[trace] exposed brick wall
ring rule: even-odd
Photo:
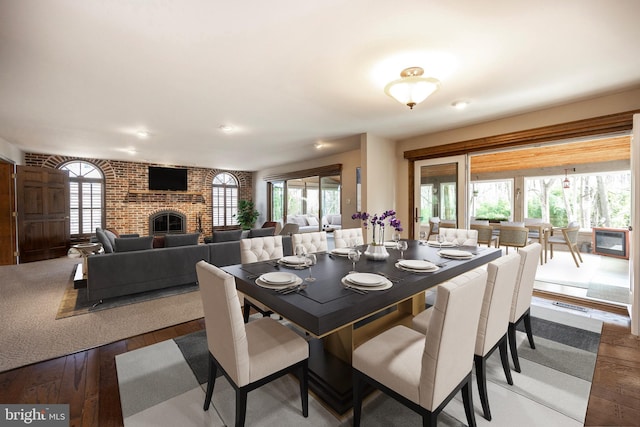
[[[203,236],[212,235],[212,182],[215,175],[221,172],[227,172],[235,176],[239,183],[239,198],[251,200],[253,196],[253,173],[244,171],[229,171],[217,169],[186,167],[188,171],[188,193],[151,193],[139,194],[130,192],[130,190],[148,190],[148,166],[167,166],[163,165],[109,160],[92,159],[67,156],[25,153],[25,165],[30,166],[56,168],[71,161],[81,160],[94,164],[103,172],[105,179],[105,200],[106,228],[113,228],[122,233],[138,233],[142,235],[149,235],[149,216],[161,210],[172,209],[183,213],[187,219],[186,232],[195,232],[197,225],[197,215],[202,214]]]

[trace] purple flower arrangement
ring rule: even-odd
[[[399,232],[403,230],[400,220],[396,218],[396,212],[393,210],[387,210],[380,215],[376,214],[371,215],[366,212],[359,212],[352,215],[352,219],[360,219],[365,229],[372,228],[372,239],[374,245],[379,245],[384,243],[384,234],[386,225],[390,225],[394,230]],[[379,240],[376,240],[376,233],[378,236]]]

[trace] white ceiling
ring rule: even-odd
[[[618,91],[640,85],[640,0],[541,0],[528,2],[509,0],[405,0],[399,3],[386,0],[287,0],[226,2],[213,0],[0,0],[0,136],[24,151],[98,158],[246,170],[254,170],[356,148],[357,137],[338,144],[330,141],[366,132],[396,139],[448,129]],[[382,87],[409,66],[423,66],[426,75],[441,79],[441,89],[412,111],[385,95]],[[453,109],[451,103],[464,98],[472,103],[464,112]],[[152,135],[142,140],[134,134],[144,128]],[[227,135],[218,128],[225,123],[236,129]],[[327,146],[316,151],[314,143],[327,140]]]

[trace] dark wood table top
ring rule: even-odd
[[[265,304],[273,310],[312,334],[319,337],[364,318],[371,314],[404,300],[454,277],[487,263],[501,256],[501,249],[482,247],[461,247],[456,249],[467,250],[475,255],[470,260],[455,260],[440,258],[438,254],[438,248],[422,245],[415,241],[408,241],[410,247],[404,253],[404,258],[426,260],[442,265],[438,271],[431,273],[415,273],[398,269],[395,265],[400,255],[398,249],[388,249],[390,256],[384,261],[374,261],[366,259],[363,253],[355,268],[358,272],[381,273],[394,279],[392,288],[381,291],[370,291],[363,295],[343,287],[341,280],[352,268],[352,263],[348,258],[322,252],[317,254],[317,265],[312,267],[312,275],[317,279],[313,282],[305,282],[308,287],[298,292],[282,295],[273,290],[258,286],[255,282],[256,275],[277,271],[286,271],[304,278],[308,276],[308,269],[298,270],[279,265],[273,261],[227,266],[222,269],[235,276],[237,289],[249,296]],[[364,253],[365,246],[359,248]]]

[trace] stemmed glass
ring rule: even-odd
[[[311,268],[311,266],[316,264],[317,262],[317,258],[315,254],[313,253],[309,253],[305,255],[306,259],[306,265],[308,265],[309,274],[307,278],[303,279],[308,282],[312,282],[316,280],[316,278],[312,277]]]
[[[396,232],[393,233],[392,237],[393,241],[397,244],[400,241],[401,237],[401,233],[396,231]]]
[[[357,261],[359,261],[360,257],[360,253],[357,248],[351,248],[348,253],[348,259],[352,261],[352,271],[348,272],[351,274],[352,273],[357,273],[355,265]]]
[[[401,251],[400,257],[399,260],[403,260],[404,259],[403,255],[405,250],[409,249],[408,248],[408,244],[406,240],[402,240],[397,242],[397,249]]]
[[[437,237],[437,242],[439,243],[440,249],[441,251],[442,247],[442,243],[446,242],[445,241],[445,236],[441,234],[438,234]]]
[[[306,253],[306,248],[302,245],[296,245],[294,251],[294,253],[297,257],[299,262],[296,266],[296,269],[303,269],[304,260]]]
[[[420,245],[421,245],[425,244],[426,238],[426,232],[424,231],[420,231],[419,236],[419,241]]]

